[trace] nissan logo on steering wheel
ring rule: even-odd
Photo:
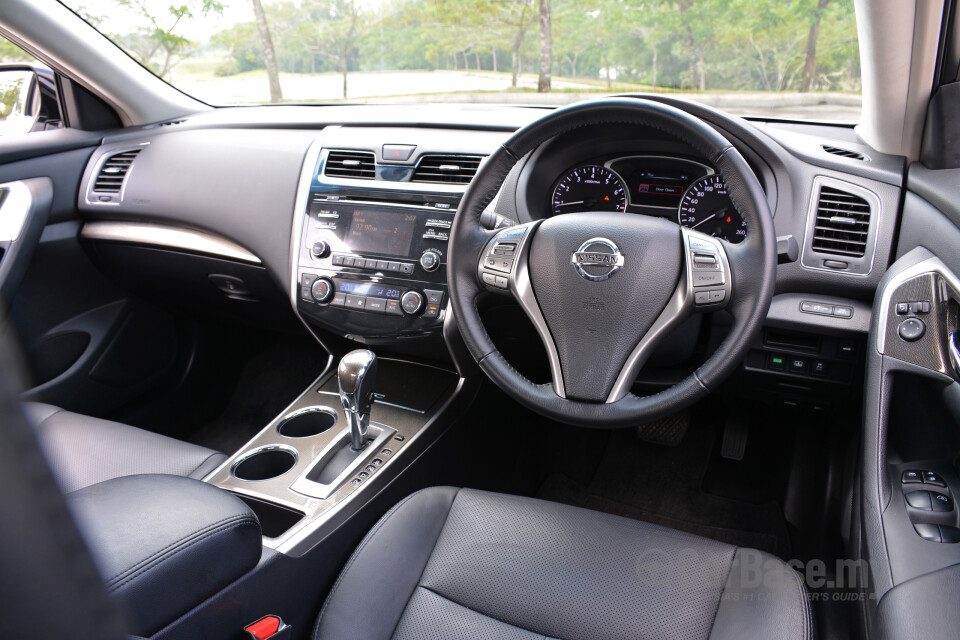
[[[590,239],[583,243],[576,252],[572,254],[571,261],[579,274],[584,278],[591,281],[602,281],[608,279],[624,265],[624,257],[620,252],[617,246],[609,239],[599,237]]]

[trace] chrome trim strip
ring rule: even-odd
[[[819,175],[814,177],[808,209],[803,242],[801,246],[800,265],[806,269],[853,277],[868,277],[872,271],[879,237],[879,230],[882,211],[880,198],[873,192],[861,186],[827,176]],[[870,206],[870,222],[864,256],[857,258],[846,256],[814,252],[812,248],[813,232],[816,225],[816,214],[822,186],[827,186],[849,192],[866,200]],[[866,264],[866,271],[860,272],[844,271],[815,266],[808,264],[815,253],[827,260],[848,261],[852,264],[861,261]],[[870,236],[872,236],[872,246],[870,246]]]
[[[217,235],[197,230],[149,223],[110,221],[94,221],[85,223],[80,232],[80,237],[88,240],[140,244],[183,250],[257,264],[262,264],[260,259],[239,245]]]
[[[7,192],[0,202],[0,242],[15,242],[21,234],[32,206],[32,194],[28,187],[21,181],[0,184],[0,192]]]

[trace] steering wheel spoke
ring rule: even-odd
[[[530,277],[528,262],[530,241],[541,221],[535,221],[502,230],[492,237],[485,246],[481,254],[477,272],[479,280],[487,291],[503,295],[511,295],[519,304],[533,324],[546,350],[550,365],[553,391],[561,398],[566,397],[560,360],[553,337],[536,299]]]

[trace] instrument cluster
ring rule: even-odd
[[[619,211],[670,218],[684,226],[736,244],[746,237],[746,224],[729,197],[724,179],[710,167],[695,161],[676,157],[646,155],[619,157],[600,163],[581,164],[568,169],[555,181],[550,200],[551,215],[557,215],[574,212]]]

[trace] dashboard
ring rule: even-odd
[[[285,305],[320,338],[331,335],[357,342],[413,350],[426,339],[439,346],[438,357],[447,357],[442,346],[449,297],[446,285],[449,232],[459,203],[474,174],[512,133],[540,116],[543,110],[517,107],[436,105],[401,107],[264,107],[212,110],[163,127],[132,129],[108,136],[90,158],[80,184],[81,236],[112,272],[160,287],[167,274],[179,299],[190,294],[194,306],[253,321],[251,300],[270,310]],[[858,309],[871,299],[891,257],[902,178],[902,160],[873,152],[868,163],[825,153],[824,144],[859,150],[852,129],[748,122],[695,104],[672,101],[720,130],[742,153],[763,187],[779,238],[778,294],[844,299]],[[727,196],[723,177],[691,147],[647,127],[616,125],[572,131],[546,142],[516,163],[484,217],[492,229],[578,211],[622,211],[624,215],[658,216],[735,243],[749,233]],[[819,229],[824,206],[859,207],[856,246],[863,250],[842,255],[853,234],[843,229],[825,237]],[[800,313],[799,306],[788,314],[820,329],[849,330],[862,320]],[[127,171],[118,193],[98,194],[97,178],[120,158]],[[138,260],[117,245],[163,248]],[[845,224],[853,216],[830,214],[834,218]],[[856,204],[829,204],[843,197]]]

